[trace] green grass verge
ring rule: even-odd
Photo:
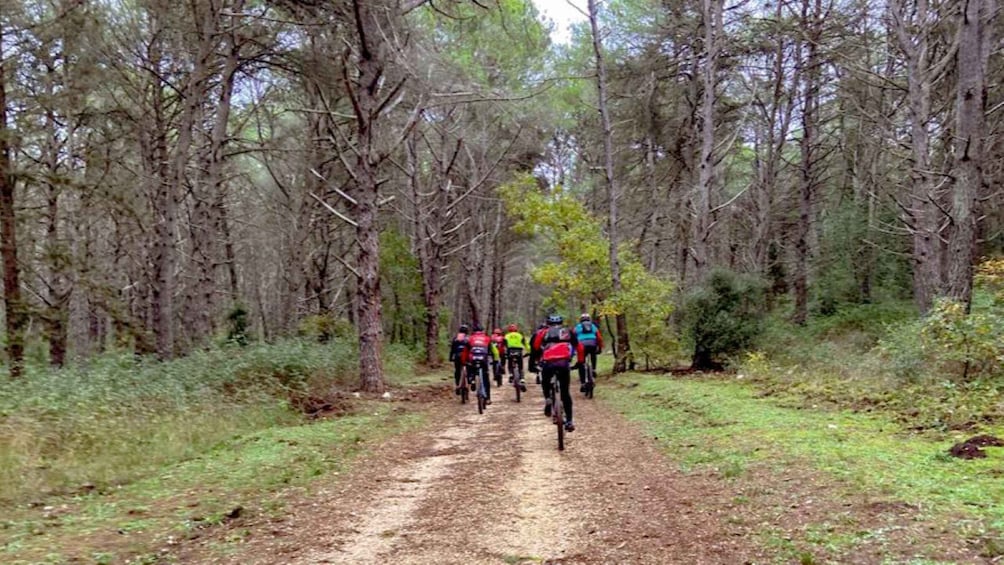
[[[988,448],[988,459],[963,461],[948,457],[945,451],[953,442],[964,438],[959,434],[910,434],[890,418],[838,410],[827,411],[784,407],[773,398],[757,398],[755,388],[735,380],[713,379],[701,380],[632,375],[619,377],[601,396],[656,438],[683,470],[714,469],[724,479],[740,479],[754,466],[779,473],[793,467],[807,468],[831,478],[845,490],[844,496],[869,494],[877,498],[912,504],[923,518],[938,521],[956,520],[954,530],[975,540],[999,539],[1004,528],[1004,491],[1001,487],[1001,468],[1004,455],[1002,448]],[[860,532],[845,539],[822,528],[806,530],[804,542],[811,546],[847,547],[876,532]],[[788,541],[789,558],[799,559],[795,546]],[[769,538],[776,533],[763,532]]]
[[[187,461],[163,468],[155,475],[106,492],[50,499],[45,506],[10,508],[0,523],[0,563],[64,563],[74,559],[86,563],[122,562],[128,556],[138,563],[147,560],[170,561],[170,554],[159,551],[177,541],[195,535],[204,528],[227,522],[236,514],[281,513],[281,497],[269,496],[293,486],[306,486],[315,478],[342,471],[360,452],[389,435],[422,424],[424,416],[395,412],[390,404],[368,403],[367,413],[294,426],[277,427],[231,438]]]

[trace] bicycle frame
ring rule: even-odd
[[[564,423],[564,412],[561,397],[561,385],[556,373],[551,375],[551,415],[553,423],[557,426],[558,440],[558,450],[564,450]]]

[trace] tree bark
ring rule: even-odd
[[[803,0],[802,6],[801,27],[807,35],[805,40],[807,52],[801,72],[803,93],[802,106],[802,116],[803,134],[800,141],[801,162],[799,184],[799,220],[797,230],[795,276],[794,285],[795,301],[794,324],[805,325],[808,317],[808,290],[809,264],[811,252],[809,239],[812,232],[814,195],[818,176],[817,167],[818,163],[816,141],[817,134],[819,74],[818,46],[821,35],[821,23],[822,9],[821,0],[814,0],[810,13],[810,0]]]
[[[905,208],[904,221],[912,236],[913,290],[915,304],[921,313],[927,312],[936,296],[944,292],[943,256],[944,252],[940,227],[943,216],[940,204],[943,191],[935,184],[930,148],[931,92],[949,58],[933,62],[934,51],[931,47],[931,18],[928,0],[915,0],[912,7],[904,5],[904,0],[890,0],[891,33],[895,33],[896,43],[906,59],[907,81],[907,95],[909,108],[912,161],[910,199]]]
[[[356,259],[357,279],[356,291],[357,325],[359,331],[360,375],[360,389],[370,392],[382,392],[385,387],[382,369],[382,319],[379,268],[378,178],[377,170],[381,157],[377,148],[379,141],[376,129],[379,123],[383,92],[381,86],[386,78],[385,69],[391,51],[389,25],[398,6],[393,0],[353,0],[352,4],[357,42],[354,47],[354,58],[358,76],[351,80],[350,88],[356,120],[356,159],[352,173],[355,183],[355,203],[352,207],[355,215],[358,250]]]
[[[26,306],[22,300],[20,290],[20,267],[18,261],[16,230],[15,197],[15,184],[11,169],[10,148],[8,141],[7,116],[6,65],[3,51],[4,41],[2,30],[0,28],[0,254],[3,260],[4,298],[6,316],[7,350],[10,378],[18,378],[23,374],[24,336],[27,319]]]
[[[603,132],[604,156],[604,168],[608,199],[608,224],[609,254],[612,282],[612,292],[615,296],[621,293],[622,285],[619,259],[618,206],[619,191],[614,169],[613,132],[608,108],[607,79],[603,56],[603,49],[598,24],[598,13],[596,0],[589,0],[588,9],[597,77],[596,85],[597,89],[599,110]],[[623,372],[635,364],[631,354],[626,315],[620,311],[616,316],[616,324],[617,338],[614,353],[615,357],[614,372]]]
[[[697,280],[701,280],[705,275],[709,262],[709,249],[708,242],[711,226],[711,194],[715,180],[715,121],[716,87],[720,37],[723,25],[723,0],[702,0],[704,61],[700,71],[701,99],[699,126],[701,141],[698,174],[693,203],[693,217],[691,227],[691,245],[690,254],[693,264],[692,276]]]
[[[963,0],[959,34],[960,38],[957,56],[957,73],[955,155],[956,170],[951,212],[954,229],[951,234],[947,266],[947,296],[953,300],[964,303],[968,312],[972,302],[973,264],[975,256],[980,197],[985,192],[983,168],[985,159],[987,80],[986,76],[996,5],[995,0]]]

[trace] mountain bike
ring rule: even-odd
[[[522,352],[507,352],[507,358],[508,370],[510,377],[515,389],[515,394],[516,402],[520,402],[520,397],[524,386],[523,382],[522,357]]]
[[[483,414],[488,402],[487,387],[486,379],[488,378],[488,374],[486,364],[482,363],[476,364],[475,376],[477,388],[476,392],[478,411],[479,414]]]
[[[585,379],[583,392],[586,398],[593,398],[593,393],[595,386],[595,371],[588,359],[587,359],[584,364]]]
[[[551,415],[553,423],[557,426],[558,450],[564,450],[564,443],[565,425],[563,405],[561,400],[560,383],[556,373],[551,375],[551,394],[550,398],[551,410]]]
[[[469,394],[468,389],[468,382],[467,373],[468,369],[465,365],[461,370],[460,387],[459,385],[460,391],[461,403],[465,405],[468,401]]]

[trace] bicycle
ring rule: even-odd
[[[587,359],[584,364],[585,380],[583,393],[586,398],[593,398],[593,393],[595,386],[595,371],[590,362]]]
[[[469,395],[468,388],[467,367],[463,366],[461,373],[460,384],[459,388],[460,390],[461,404],[467,404]]]
[[[488,378],[487,367],[483,363],[478,363],[475,376],[477,387],[476,391],[478,410],[479,415],[483,413],[488,404],[487,388],[486,379]]]
[[[509,352],[507,356],[508,371],[515,390],[515,394],[516,402],[520,402],[521,393],[526,385],[523,384],[522,353],[515,353]]]
[[[551,395],[550,400],[552,421],[557,426],[558,448],[559,451],[564,450],[564,444],[565,424],[563,406],[561,401],[560,382],[556,374],[551,374]]]

